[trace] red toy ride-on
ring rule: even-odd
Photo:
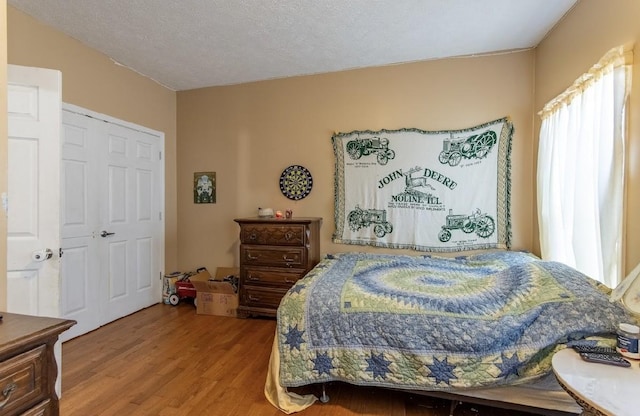
[[[196,305],[196,290],[192,283],[188,280],[184,280],[175,282],[175,286],[176,292],[171,294],[168,299],[171,305],[176,306],[181,300],[189,298],[193,299],[194,305]]]

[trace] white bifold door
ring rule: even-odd
[[[61,316],[75,320],[79,323],[61,336],[64,341],[158,302],[161,298],[161,266],[163,262],[163,201],[162,134],[73,106],[65,104],[62,111],[61,177]]]

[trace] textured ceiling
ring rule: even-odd
[[[344,70],[458,56],[493,53],[535,47],[578,0],[8,0],[9,4],[103,53],[118,62],[174,90],[182,90]]]

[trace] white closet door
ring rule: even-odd
[[[77,320],[77,325],[64,333],[62,339],[67,340],[98,328],[103,322],[99,299],[100,291],[100,257],[98,241],[95,237],[95,232],[99,227],[98,157],[100,134],[100,129],[104,130],[104,123],[97,123],[94,119],[64,110],[62,123],[61,204],[61,229],[63,256],[61,260],[61,301],[62,317]]]
[[[161,214],[163,205],[163,173],[161,157],[162,137],[150,131],[66,104],[63,116],[64,133],[63,156],[63,208],[62,225],[63,245],[62,268],[64,317],[78,321],[78,325],[62,336],[66,340],[161,301],[160,277],[163,260],[163,222]]]
[[[146,133],[114,124],[108,124],[104,162],[100,165],[99,186],[102,215],[102,227],[99,238],[103,241],[105,263],[101,269],[102,273],[103,292],[109,296],[101,298],[108,321],[121,317],[158,302],[160,290],[159,244],[161,235],[159,197],[160,185],[159,153],[158,138]]]

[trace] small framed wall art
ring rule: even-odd
[[[194,175],[193,187],[194,203],[199,204],[212,203],[216,203],[216,172],[196,172]]]

